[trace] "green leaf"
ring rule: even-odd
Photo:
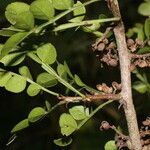
[[[71,78],[74,78],[69,68],[69,67],[66,62],[64,62],[64,66],[66,71]]]
[[[37,78],[37,83],[45,87],[50,87],[55,86],[58,82],[56,78],[50,74],[46,72],[42,72],[44,73],[39,74]]]
[[[23,12],[19,14],[16,20],[16,24],[15,22],[14,27],[25,30],[30,30],[34,28],[34,17],[32,13],[28,11],[24,12]]]
[[[23,53],[18,52],[16,53],[12,53],[7,55],[3,57],[0,61],[2,63],[6,66],[15,66],[21,63],[21,61],[22,63],[25,58],[25,54]]]
[[[45,103],[47,111],[50,111],[51,109],[51,105],[49,101],[47,100],[46,99]]]
[[[40,64],[41,64],[41,61],[37,55],[33,52],[30,52],[26,55],[28,56],[36,62]]]
[[[139,6],[138,11],[141,15],[148,16],[150,16],[150,2],[147,2],[143,3]]]
[[[60,76],[66,80],[67,80],[67,74],[65,66],[61,64],[58,64],[57,68],[57,72],[59,76]]]
[[[14,25],[15,24],[19,14],[23,12],[29,11],[29,5],[25,3],[21,2],[16,2],[9,4],[6,8],[5,15],[7,19],[10,23]]]
[[[6,83],[5,88],[7,90],[14,93],[19,93],[23,91],[26,87],[26,81],[23,77],[18,75],[14,75],[14,76],[10,78],[10,80]]]
[[[15,34],[17,32],[9,30],[2,29],[4,30],[0,30],[0,36],[10,37],[11,36]]]
[[[11,131],[11,133],[13,133],[19,131],[28,127],[29,125],[28,119],[25,119],[21,121],[16,125],[15,126]]]
[[[140,93],[142,94],[146,93],[148,88],[147,88],[146,84],[142,83],[144,82],[138,81],[134,83],[133,88],[134,89]]]
[[[0,54],[2,49],[4,45],[5,44],[0,44]]]
[[[143,24],[137,23],[133,29],[134,32],[137,33],[137,38],[143,41],[144,41],[145,36],[144,33],[144,29]]]
[[[59,123],[61,130],[62,135],[64,135],[68,136],[74,132],[77,128],[77,124],[73,117],[69,114],[65,113],[64,113],[60,116]]]
[[[53,4],[53,5],[55,8],[56,9],[61,10],[65,10],[71,8],[73,6],[74,2],[73,0],[52,0]]]
[[[41,107],[37,107],[33,109],[32,109],[28,116],[28,118],[29,122],[33,122],[32,123],[37,121],[41,119],[46,113],[46,111]]]
[[[75,74],[74,79],[77,85],[82,87],[86,86],[79,77],[80,76],[76,75]]]
[[[30,79],[33,80],[32,76],[28,67],[27,66],[23,66],[19,68],[19,72],[21,75]]]
[[[131,38],[134,34],[134,33],[133,29],[128,29],[128,31],[126,33],[127,38]]]
[[[87,108],[85,110],[85,115],[88,117],[90,114],[90,110],[91,109]]]
[[[3,28],[3,30],[11,31],[18,32],[24,32],[24,30],[15,28],[15,27],[11,25],[11,26],[7,28]]]
[[[105,145],[105,150],[117,150],[117,147],[114,140],[110,140],[112,141],[108,141]]]
[[[59,146],[64,147],[70,145],[72,142],[72,138],[69,138],[65,139],[62,138],[54,140],[54,143]]]
[[[0,87],[4,87],[8,81],[9,81],[12,76],[10,72],[3,72],[5,73],[1,73],[0,76]]]
[[[149,18],[145,20],[144,28],[145,34],[148,39],[150,38],[150,18]]]
[[[86,13],[86,10],[83,4],[79,1],[77,1],[77,3],[72,6],[77,7],[78,7],[78,8],[73,11],[73,14],[75,18],[74,18],[68,21],[71,22],[79,22],[83,20],[85,16],[84,14]],[[79,7],[79,6],[80,6],[81,7]]]
[[[30,11],[32,12],[35,18],[45,20],[50,20],[53,16],[54,18],[55,11],[51,0],[37,0],[33,2],[30,7]]]
[[[95,23],[89,26],[84,26],[82,27],[84,32],[90,32],[88,33],[96,31],[100,28],[100,25],[101,27],[100,23]]]
[[[69,109],[69,113],[72,115],[75,120],[82,120],[86,118],[87,117],[85,113],[85,109],[82,105],[80,106],[75,106]]]
[[[32,97],[37,95],[37,93],[38,95],[41,89],[35,84],[30,84],[28,88],[27,89],[27,93],[29,96],[33,96]]]
[[[5,56],[6,55],[15,48],[16,48],[17,45],[26,37],[28,33],[26,32],[19,32],[21,33],[17,33],[11,36],[6,42],[1,51],[1,58]]]
[[[37,49],[37,54],[40,59],[45,63],[49,64],[53,64],[56,60],[57,55],[55,47],[50,43],[48,43],[42,46]]]
[[[104,14],[100,14],[98,18],[101,19],[105,19],[109,17]],[[106,23],[100,23],[101,27],[102,26]]]
[[[140,54],[149,53],[150,51],[150,47],[149,46],[145,46],[144,48],[139,49],[137,53]]]

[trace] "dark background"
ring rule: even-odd
[[[44,101],[47,100],[54,104],[57,100],[57,99],[46,94],[37,96],[32,98],[27,96],[26,92],[19,94],[15,94],[8,92],[3,88],[0,88],[0,149],[17,150],[49,150],[51,149],[56,150],[63,149],[55,146],[52,141],[57,138],[61,137],[58,126],[58,121],[59,115],[63,112],[67,111],[64,107],[58,108],[56,112],[52,113],[49,117],[34,125],[20,133],[17,138],[12,144],[7,147],[6,145],[11,135],[10,132],[14,125],[25,118],[26,118],[31,109],[37,106],[44,106]],[[118,68],[112,68],[105,65],[102,69],[100,62],[95,56],[91,49],[91,45],[94,41],[95,37],[90,34],[82,32],[79,29],[76,33],[73,28],[65,32],[61,32],[57,37],[53,34],[42,36],[40,40],[35,38],[31,42],[49,41],[55,45],[57,49],[58,55],[58,61],[63,63],[63,60],[66,60],[73,73],[80,75],[81,79],[86,83],[94,88],[96,84],[106,82],[109,86],[112,81],[116,81],[120,82],[120,76]],[[100,121],[106,120],[116,125],[121,127],[126,130],[126,125],[125,120],[122,109],[118,110],[118,103],[113,103],[106,108],[95,115],[80,131],[76,132],[73,136],[73,142],[70,146],[64,149],[74,150],[103,150],[104,144],[109,140],[114,139],[115,132],[111,131],[99,131]],[[142,0],[120,0],[120,5],[124,23],[125,23],[126,29],[131,28],[135,23],[139,22],[144,23],[144,18],[137,13],[137,9]],[[148,116],[149,112],[149,104],[148,104],[150,100],[146,94],[142,95],[134,91],[133,91],[136,108],[137,108],[139,124]],[[86,18],[96,18],[99,14],[103,13],[110,16],[106,3],[103,1],[92,5],[87,7],[88,17]],[[10,3],[16,0],[0,0],[0,28],[9,26],[9,24],[6,20],[4,16],[5,7]],[[38,65],[27,59],[24,64],[29,66],[32,71],[33,77],[36,77],[38,73],[42,71]],[[0,43],[4,43],[6,40],[6,38],[0,37]],[[33,1],[31,0],[22,0],[22,1],[30,3]],[[56,91],[60,90],[62,93],[63,87],[56,89]],[[145,68],[147,75],[149,74],[149,70]],[[17,67],[12,68],[16,71],[19,68]],[[92,104],[94,109],[97,104]],[[133,75],[133,80],[137,80],[136,79]]]

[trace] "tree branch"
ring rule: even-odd
[[[89,102],[95,101],[108,100],[112,99],[110,100],[120,100],[121,98],[120,94],[99,94],[97,95],[86,95],[86,97],[85,98],[77,96],[76,97],[64,96],[59,96],[58,99],[64,101],[68,102],[79,101],[83,100],[84,101],[91,101]]]
[[[150,53],[142,54],[137,54],[131,53],[130,56],[132,59],[139,58],[145,58],[150,57]]]
[[[119,55],[120,67],[121,72],[121,76],[122,92],[121,91],[122,100],[125,101],[126,105],[126,107],[124,104],[124,109],[128,127],[129,134],[132,144],[132,149],[135,150],[141,150],[142,148],[140,140],[139,130],[138,127],[136,114],[134,106],[132,97],[131,82],[130,63],[130,59],[127,47],[125,35],[124,25],[122,21],[123,20],[121,20],[114,29],[114,33],[116,38],[117,46]],[[108,4],[108,5],[114,16],[115,17],[119,17],[121,18],[120,10],[119,9],[119,5],[117,0],[107,0]]]

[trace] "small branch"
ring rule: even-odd
[[[82,97],[83,100],[85,97],[85,95],[80,92],[76,89],[70,84],[58,75],[52,67],[47,64],[42,63],[42,68],[47,72],[55,77],[59,82],[72,91]]]
[[[142,54],[135,54],[131,53],[130,55],[131,59],[140,58],[145,58],[150,57],[150,53]]]
[[[58,99],[64,101],[68,102],[79,101],[83,100],[84,101],[90,101],[90,102],[94,101],[109,100],[109,99],[114,100],[120,100],[121,98],[120,94],[99,94],[97,95],[86,95],[86,97],[85,98],[81,97],[73,97],[63,96],[59,96]]]
[[[130,139],[131,139],[132,147],[133,150],[141,150],[142,148],[141,142],[140,141],[140,137],[137,120],[136,114],[133,102],[132,95],[131,82],[130,63],[130,59],[127,46],[125,35],[125,31],[123,21],[122,23],[122,19],[114,29],[114,33],[116,38],[117,45],[119,57],[121,74],[121,78],[122,92],[121,91],[122,100],[125,101],[126,105],[124,105],[124,109],[127,122]],[[119,17],[121,18],[120,10],[119,9],[119,5],[117,0],[107,0],[108,4],[108,5],[114,16],[115,17]]]
[[[55,32],[60,31],[71,28],[75,27],[84,26],[91,25],[95,23],[100,23],[107,22],[118,21],[121,19],[119,18],[115,17],[117,18],[110,18],[104,19],[90,20],[86,20],[81,22],[69,23],[64,24],[60,25],[53,30]]]

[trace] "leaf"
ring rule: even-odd
[[[67,80],[67,74],[65,66],[61,64],[58,64],[57,68],[57,72],[59,76],[60,76],[66,80]]]
[[[29,5],[25,3],[21,2],[16,2],[9,4],[6,8],[5,15],[7,19],[10,23],[14,25],[16,22],[18,15],[23,12],[29,11]]]
[[[6,66],[15,66],[21,63],[21,61],[22,63],[25,58],[25,54],[23,53],[18,52],[16,53],[12,53],[7,55],[3,57],[0,61],[2,63]]]
[[[59,123],[61,130],[62,135],[64,135],[68,136],[74,132],[77,128],[77,124],[73,117],[69,114],[65,113],[64,113],[60,116]]]
[[[1,73],[0,76],[0,87],[4,87],[8,81],[9,81],[12,76],[10,72],[3,72],[5,73]]]
[[[90,114],[90,109],[88,108],[86,108],[85,111],[86,116],[88,117]]]
[[[14,76],[10,78],[10,80],[6,83],[5,88],[7,90],[14,93],[19,93],[23,91],[26,87],[26,81],[23,77],[18,75],[14,75]]]
[[[41,64],[41,61],[37,55],[33,52],[30,52],[26,55],[28,56],[36,62],[40,64]]]
[[[28,116],[28,118],[29,122],[33,122],[32,123],[37,121],[41,119],[46,113],[46,111],[41,107],[37,107],[33,109],[32,109]]]
[[[6,55],[16,47],[27,35],[29,33],[25,32],[19,32],[21,33],[17,33],[11,36],[6,42],[1,51],[1,58],[5,56]]]
[[[45,103],[47,111],[50,111],[51,109],[51,105],[49,101],[47,100],[46,99]]]
[[[92,25],[88,26],[84,26],[82,27],[84,32],[90,32],[88,33],[96,31],[100,28],[100,23],[93,23]]]
[[[3,28],[3,30],[11,31],[18,32],[24,32],[24,30],[15,28],[15,27],[11,25],[11,26],[7,28]]]
[[[80,22],[84,19],[85,15],[84,15],[86,12],[86,10],[83,4],[79,1],[77,1],[77,3],[72,6],[77,7],[78,7],[78,8],[73,11],[73,14],[75,18],[74,18],[68,21],[71,22]],[[79,6],[80,6],[81,7],[79,7]]]
[[[23,66],[19,68],[19,72],[21,75],[30,79],[33,80],[32,76],[28,67],[27,66]]]
[[[134,89],[140,93],[143,94],[147,92],[147,88],[146,84],[145,84],[142,82],[140,81],[138,81],[134,83],[133,88]]]
[[[128,29],[128,31],[126,33],[127,38],[131,38],[134,34],[134,33],[133,29]]]
[[[48,43],[42,46],[37,49],[37,54],[40,59],[45,63],[49,64],[53,64],[56,60],[57,55],[55,47],[50,43]]]
[[[145,34],[148,39],[150,38],[150,18],[147,18],[145,21],[144,28]]]
[[[73,0],[52,0],[53,4],[53,5],[55,8],[56,9],[61,10],[65,10],[71,8],[73,6],[74,2]]]
[[[74,78],[66,62],[64,62],[64,66],[66,71],[71,78]]]
[[[110,140],[112,141],[108,141],[105,145],[105,150],[117,150],[117,147],[114,140]]]
[[[109,17],[104,14],[100,14],[98,18],[101,19],[105,19]],[[102,26],[106,23],[100,23],[101,27]]]
[[[33,96],[32,97],[37,95],[37,93],[38,95],[41,89],[35,84],[30,84],[28,88],[27,89],[27,93],[29,96]]]
[[[55,86],[58,82],[56,78],[50,74],[46,72],[42,72],[44,73],[39,74],[37,78],[37,83],[45,87],[50,87]]]
[[[82,87],[85,86],[86,86],[79,77],[80,76],[76,75],[75,74],[74,79],[77,85]]]
[[[141,15],[148,16],[150,16],[150,2],[145,2],[143,3],[139,6],[138,11]]]
[[[69,138],[65,139],[62,138],[54,140],[54,142],[56,145],[64,147],[70,145],[72,142],[72,138]]]
[[[0,36],[10,37],[11,36],[15,34],[17,32],[9,30],[2,29],[4,30],[0,30]]]
[[[143,24],[137,23],[133,29],[134,32],[137,33],[137,38],[143,41],[144,41],[145,36],[144,33],[144,29]]]
[[[140,54],[149,53],[150,51],[150,47],[149,46],[145,46],[144,48],[139,49],[137,53]]]
[[[34,17],[32,13],[28,11],[24,12],[23,12],[19,14],[16,20],[16,24],[15,22],[14,27],[25,30],[30,30],[34,28]]]
[[[13,133],[19,131],[28,127],[29,125],[28,119],[25,119],[21,121],[16,125],[15,126],[11,131],[11,133]]]
[[[52,1],[50,0],[37,0],[33,2],[30,7],[30,10],[33,14],[35,18],[45,20],[49,20],[53,17],[54,17],[55,12],[54,8],[52,4]]]
[[[86,116],[84,107],[82,105],[80,106],[75,106],[69,109],[69,112],[75,120],[82,120],[86,118],[88,116]]]
[[[1,52],[1,51],[4,45],[2,44],[0,44],[0,54]]]
[[[0,55],[1,53],[1,52],[4,46],[4,44],[0,44]]]

